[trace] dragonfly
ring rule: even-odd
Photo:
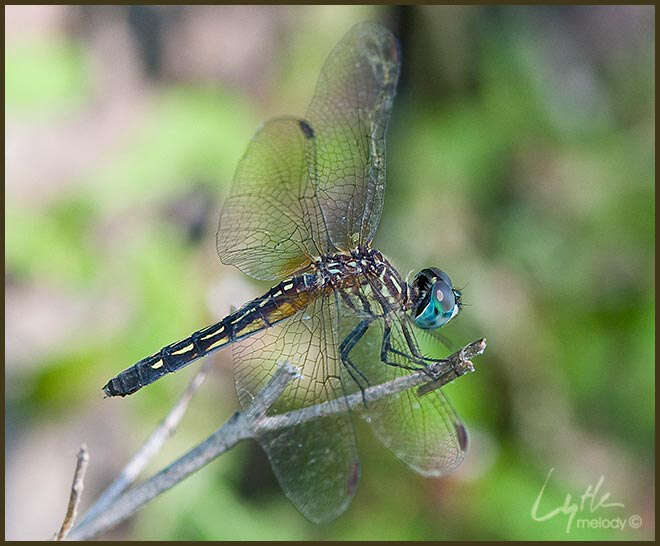
[[[287,361],[301,370],[270,409],[268,414],[281,414],[332,400],[342,401],[349,395],[444,361],[424,354],[418,340],[420,332],[435,332],[457,316],[462,306],[462,295],[445,272],[433,266],[422,269],[409,283],[372,243],[382,213],[386,178],[385,138],[400,71],[400,48],[394,34],[375,22],[357,23],[333,49],[322,68],[312,100],[304,117],[278,117],[260,126],[239,163],[219,221],[217,248],[221,263],[233,265],[250,277],[277,283],[262,296],[252,300],[219,321],[143,359],[110,380],[104,387],[106,396],[126,396],[208,354],[230,345],[233,351],[235,385],[240,406],[245,410],[273,375],[279,363]],[[412,389],[366,404],[358,411],[349,410],[264,433],[258,438],[286,495],[307,519],[321,524],[341,515],[355,495],[361,471],[356,442],[354,414],[366,420],[378,439],[400,459],[421,475],[435,477],[450,473],[462,463],[469,443],[465,427],[441,389],[421,396]]]

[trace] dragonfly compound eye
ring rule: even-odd
[[[437,269],[434,268],[435,277],[439,280],[443,281],[444,284],[450,288],[452,288],[452,283],[449,277],[444,271]]]
[[[444,280],[438,279],[433,285],[432,289],[426,293],[418,306],[415,318],[415,322],[419,327],[427,329],[442,327],[458,313],[458,307],[454,291]]]
[[[442,281],[446,285],[451,288],[453,287],[451,280],[445,272],[435,267],[427,268],[420,271],[415,277],[413,283],[418,290],[427,290],[437,281]]]

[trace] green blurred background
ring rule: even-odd
[[[217,260],[214,239],[217,217],[238,160],[259,123],[276,115],[305,113],[324,57],[353,23],[368,19],[382,21],[402,40],[403,73],[388,136],[388,180],[385,209],[375,244],[404,272],[438,264],[450,274],[470,305],[445,332],[458,345],[486,335],[490,345],[473,373],[446,388],[472,436],[466,463],[451,477],[431,481],[415,475],[360,428],[363,478],[350,510],[329,526],[307,523],[282,495],[258,446],[245,442],[153,502],[104,538],[179,539],[647,539],[655,537],[654,364],[654,7],[114,7],[5,7],[6,147],[5,257],[6,537],[49,538],[64,516],[76,450],[85,441],[92,452],[82,509],[101,492],[173,404],[195,371],[194,366],[126,399],[104,400],[100,388],[110,376],[161,347],[215,321],[265,288]],[[176,433],[149,468],[151,474],[206,437],[236,410],[229,350],[212,355],[216,365]],[[565,515],[534,521],[530,510],[552,468],[537,514],[543,516],[602,481],[596,501],[605,493],[626,507],[594,507],[588,500],[576,518],[642,517],[639,529],[570,528]]]

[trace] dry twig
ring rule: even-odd
[[[214,359],[208,359],[192,379],[186,389],[177,402],[133,457],[122,470],[119,475],[86,512],[77,527],[85,526],[88,521],[95,518],[102,512],[127,488],[135,481],[141,472],[159,451],[167,439],[175,432],[176,428],[183,417],[193,396],[205,380],[210,369],[214,363]]]
[[[244,439],[255,438],[266,432],[309,421],[324,416],[361,408],[364,402],[374,401],[422,384],[432,385],[426,392],[433,390],[474,369],[469,359],[484,352],[487,340],[481,339],[470,344],[450,356],[443,362],[433,365],[429,369],[436,378],[429,383],[427,372],[415,372],[380,385],[376,385],[351,395],[280,415],[266,416],[266,411],[282,393],[290,381],[297,376],[299,370],[287,363],[281,365],[266,386],[255,398],[251,406],[243,412],[237,412],[219,429],[204,441],[152,477],[125,492],[103,511],[85,519],[69,535],[69,539],[89,539],[111,528],[132,515],[141,507],[158,495],[169,489]]]
[[[89,453],[85,444],[82,444],[78,453],[72,486],[69,500],[65,517],[59,530],[55,536],[55,540],[63,540],[68,534],[74,524],[84,485],[84,479],[89,460]]]

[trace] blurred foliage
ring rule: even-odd
[[[157,192],[175,191],[181,187],[183,181],[199,178],[205,178],[220,182],[218,191],[225,189],[232,177],[234,168],[244,149],[245,144],[251,136],[249,126],[256,124],[249,115],[248,105],[238,95],[204,87],[177,86],[173,85],[162,92],[154,101],[151,119],[130,136],[131,145],[106,169],[93,175],[89,188],[104,207],[124,207]]]
[[[259,449],[242,444],[152,503],[115,536],[151,539],[514,539],[636,539],[654,537],[654,277],[653,28],[651,8],[340,7],[278,8],[219,8],[231,23],[261,28],[272,63],[268,81],[234,78],[174,76],[165,69],[121,99],[141,104],[110,145],[102,140],[90,167],[48,182],[62,191],[31,189],[8,174],[5,218],[7,310],[17,323],[8,323],[6,381],[9,472],[23,455],[22,439],[50,431],[81,430],[93,454],[89,480],[103,480],[89,490],[100,490],[112,476],[95,467],[95,453],[117,465],[125,462],[176,399],[195,370],[188,369],[126,400],[102,401],[99,388],[115,371],[217,319],[218,314],[264,289],[214,259],[214,226],[235,167],[257,125],[272,115],[304,113],[324,56],[354,21],[379,18],[401,36],[404,70],[389,132],[388,185],[384,212],[376,243],[405,274],[431,264],[443,267],[463,290],[468,305],[446,332],[455,346],[486,335],[490,348],[476,363],[477,372],[445,388],[472,434],[471,455],[455,476],[433,481],[416,476],[359,427],[364,472],[359,492],[346,514],[325,527],[308,524],[281,494]],[[21,130],[55,129],[76,117],[93,120],[100,101],[91,66],[115,61],[94,43],[94,13],[71,11],[67,29],[57,38],[21,36],[5,43],[7,140]],[[151,467],[154,471],[203,439],[236,409],[228,371],[230,354],[217,356],[219,371],[202,390],[175,436]],[[551,468],[556,468],[539,508],[542,514],[562,505],[568,492],[575,498],[604,476],[603,492],[626,509],[601,509],[581,517],[643,516],[642,529],[566,529],[566,515],[535,522],[529,512]],[[213,205],[197,216],[196,239],[174,212],[199,181],[211,185]],[[170,31],[196,11],[160,8]],[[31,307],[19,296],[39,288],[56,298]],[[14,515],[29,511],[31,499],[13,499]],[[29,480],[16,470],[6,496],[12,499],[12,484]],[[8,518],[9,538],[24,538]],[[60,149],[74,157],[79,152],[64,140]],[[247,476],[258,484],[240,492]],[[12,345],[35,348],[29,357]],[[112,101],[113,89],[103,89],[104,100]],[[224,300],[211,303],[225,285]],[[56,523],[61,505],[51,507]],[[95,415],[92,424],[79,416]]]
[[[83,44],[78,44],[67,41],[46,41],[37,39],[7,48],[5,52],[5,97],[6,107],[19,111],[25,116],[56,116],[83,107],[85,99],[89,98],[83,50]]]

